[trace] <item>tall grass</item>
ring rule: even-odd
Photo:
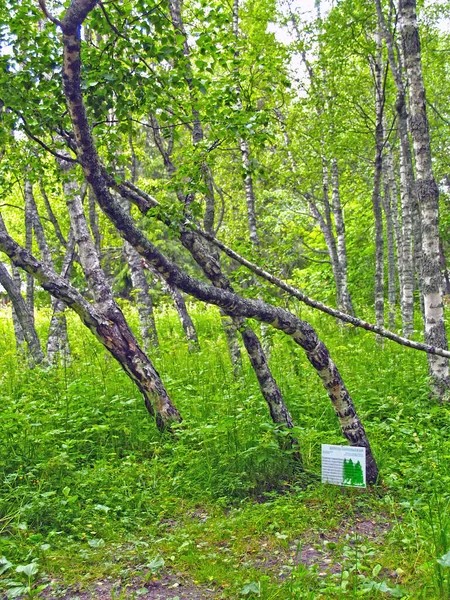
[[[272,423],[250,366],[245,359],[242,379],[234,381],[217,310],[191,306],[201,342],[201,353],[189,354],[179,322],[172,310],[161,310],[156,317],[162,350],[152,358],[184,420],[173,434],[160,434],[145,409],[140,394],[121,369],[74,316],[68,319],[73,360],[54,368],[28,370],[15,356],[12,324],[4,312],[0,321],[0,482],[0,550],[11,560],[22,561],[47,540],[79,542],[88,539],[116,540],[124,533],[145,529],[149,534],[179,513],[183,506],[207,503],[221,507],[239,506],[247,499],[273,498],[281,492],[301,490],[302,484],[276,440],[279,433]],[[349,389],[366,428],[381,469],[380,504],[396,520],[391,542],[401,549],[403,570],[414,564],[414,573],[404,579],[418,588],[431,585],[439,597],[449,598],[447,568],[436,561],[448,551],[450,479],[450,414],[448,406],[440,406],[428,398],[426,356],[386,341],[382,350],[370,334],[336,327],[334,320],[302,310],[302,317],[310,318],[329,347]],[[297,345],[285,335],[274,333],[271,367],[293,416],[307,470],[320,473],[320,444],[344,443],[331,405],[319,380]],[[48,316],[43,310],[37,318],[41,336],[45,338]],[[324,497],[322,486],[307,493]],[[137,328],[137,316],[128,308],[132,324]]]

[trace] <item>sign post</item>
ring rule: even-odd
[[[366,455],[364,447],[342,446],[322,444],[322,482],[336,485],[354,487],[366,487]]]

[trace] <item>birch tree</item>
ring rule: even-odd
[[[439,191],[434,176],[432,162],[424,83],[422,74],[421,51],[415,0],[400,0],[400,24],[404,58],[409,85],[410,115],[410,126],[413,143],[417,177],[417,192],[421,212],[423,261],[421,273],[422,277],[422,289],[424,301],[425,333],[425,342],[447,349],[447,339],[444,318],[442,292],[443,283],[440,262],[439,239]],[[435,395],[440,398],[448,397],[449,373],[448,359],[429,356],[429,366]]]

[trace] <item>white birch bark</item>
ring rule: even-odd
[[[425,92],[422,73],[420,43],[415,0],[400,0],[400,26],[405,64],[409,85],[410,113],[410,127],[414,150],[417,178],[417,193],[421,211],[423,260],[422,267],[422,287],[424,302],[425,324],[425,342],[447,349],[447,338],[444,319],[442,285],[442,276],[440,268],[438,214],[439,191],[433,174],[428,120],[426,111]],[[449,361],[441,357],[429,355],[429,366],[434,394],[440,398],[448,396],[449,376]]]
[[[52,297],[52,314],[47,341],[47,357],[50,364],[55,364],[59,358],[68,359],[70,355],[70,351],[65,313],[66,306],[59,300]],[[32,185],[28,191],[28,206],[32,216],[33,228],[41,259],[44,265],[54,268],[53,259],[36,205]],[[66,241],[67,250],[63,265],[63,269],[68,270],[68,266],[65,261],[70,260],[70,264],[72,263],[74,246],[70,250]]]
[[[381,5],[381,0],[375,0],[379,25],[387,47],[389,64],[393,75],[397,91],[395,107],[398,119],[398,130],[400,141],[400,186],[402,221],[401,288],[401,305],[403,336],[411,337],[413,331],[414,309],[414,275],[412,221],[412,208],[415,191],[411,151],[408,132],[406,97],[405,87],[402,76],[401,66],[396,59],[395,44],[393,36],[386,24]]]
[[[33,320],[27,304],[24,300],[15,282],[2,262],[0,262],[0,284],[4,287],[13,306],[20,327],[20,331],[27,344],[30,366],[44,362],[44,355],[42,351],[38,335],[37,335]],[[21,343],[21,338],[19,333],[19,343]]]
[[[31,205],[32,187],[30,182],[26,177],[24,184],[25,208],[25,246],[28,251],[32,252],[33,234],[33,218]],[[26,278],[26,301],[30,315],[31,321],[34,327],[35,320],[34,311],[34,279],[31,275],[27,273]]]
[[[396,304],[396,266],[395,247],[394,224],[392,213],[392,202],[389,178],[385,162],[385,157],[383,157],[383,173],[384,193],[382,197],[382,202],[384,211],[386,226],[387,259],[388,273],[388,326],[391,330],[395,330]]]
[[[336,232],[337,244],[337,260],[339,271],[340,298],[341,304],[341,308],[346,314],[354,315],[354,309],[348,287],[348,265],[345,232],[345,226],[340,197],[339,180],[339,174],[337,160],[334,158],[332,162],[331,172],[332,176],[332,207]]]
[[[12,317],[16,343],[16,351],[19,356],[23,355],[25,351],[25,340],[21,326],[13,303],[11,301],[12,311]],[[15,284],[19,293],[21,294],[22,287],[22,283],[20,273],[16,266],[11,262],[12,277]]]
[[[383,143],[384,139],[383,126],[383,116],[384,96],[382,70],[382,43],[381,34],[378,28],[376,35],[376,39],[377,51],[375,60],[373,65],[375,78],[375,107],[376,119],[375,142],[376,146],[375,150],[374,171],[372,202],[375,226],[375,285],[374,287],[376,324],[380,327],[384,327],[384,247],[381,192],[382,160]]]

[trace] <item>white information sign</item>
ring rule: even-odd
[[[343,486],[360,487],[366,487],[366,455],[364,447],[344,446],[322,444],[322,482]]]

